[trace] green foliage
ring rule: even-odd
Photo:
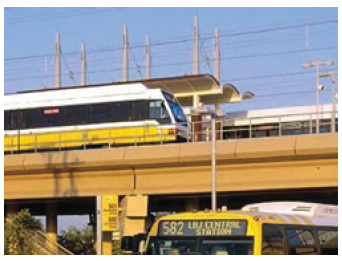
[[[117,240],[115,241],[113,241],[113,255],[120,255],[122,254],[121,249],[121,241]]]
[[[73,226],[70,226],[67,231],[61,230],[61,234],[58,238],[58,243],[76,255],[92,255],[96,254],[96,252],[94,248],[94,233],[91,227],[86,227],[82,230],[80,230]]]
[[[35,248],[34,238],[35,234],[38,230],[42,230],[42,225],[40,221],[31,216],[27,209],[19,212],[20,213],[12,214],[8,215],[5,219],[4,230],[4,253],[7,255],[30,255],[34,254]]]

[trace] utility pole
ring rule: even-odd
[[[123,35],[122,54],[122,81],[128,81],[129,79],[129,64],[128,41],[127,27],[125,24],[123,27]]]
[[[316,69],[316,87],[315,85],[316,93],[316,134],[319,134],[320,130],[319,118],[320,114],[320,91],[322,91],[323,90],[320,85],[320,66],[326,66],[333,65],[333,62],[331,61],[313,61],[309,62],[305,62],[301,65],[306,68],[309,67],[315,67]]]
[[[86,84],[86,56],[85,45],[83,41],[82,40],[81,47],[81,86],[85,86]]]
[[[199,25],[198,18],[196,15],[194,18],[194,39],[193,56],[193,74],[199,74],[200,70],[199,55]]]
[[[211,165],[212,163],[211,170],[211,202],[212,210],[214,213],[217,209],[216,188],[216,129],[215,114],[212,114],[211,117]]]
[[[336,124],[335,126],[336,118],[336,114],[337,110],[336,103],[336,75],[339,73],[336,71],[330,71],[328,72],[322,73],[321,72],[320,77],[330,77],[332,86],[331,87],[331,97],[332,107],[331,118],[332,116],[331,123],[331,129],[332,133],[335,133],[336,131]]]
[[[146,79],[150,79],[151,77],[151,61],[150,44],[150,37],[148,36],[146,36],[146,49],[145,66],[145,77]]]
[[[60,39],[60,35],[61,34],[57,33],[55,39],[55,87],[59,89],[60,87],[61,89],[61,48]]]
[[[219,29],[217,28],[215,28],[215,32],[214,45],[215,46],[214,51],[214,75],[216,79],[220,82],[220,53],[219,36]]]

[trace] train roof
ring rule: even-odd
[[[232,126],[246,125],[250,124],[250,119],[252,119],[252,124],[261,124],[266,123],[279,122],[279,118],[283,122],[288,122],[298,120],[307,120],[316,118],[316,105],[310,106],[297,106],[274,108],[270,109],[250,110],[231,112],[225,113],[225,120],[224,125],[234,125]],[[321,118],[330,118],[333,110],[332,104],[325,104],[320,106]],[[336,109],[338,113],[338,106],[336,106]],[[338,115],[336,112],[336,118]]]

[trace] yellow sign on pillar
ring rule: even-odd
[[[118,195],[103,195],[102,198],[102,231],[119,231],[119,222],[118,215],[119,211],[118,200]]]

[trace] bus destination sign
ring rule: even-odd
[[[175,221],[169,220],[171,221],[161,221],[159,225],[158,232],[158,236],[242,236],[246,235],[247,227],[247,220],[187,220],[183,221],[173,220]]]

